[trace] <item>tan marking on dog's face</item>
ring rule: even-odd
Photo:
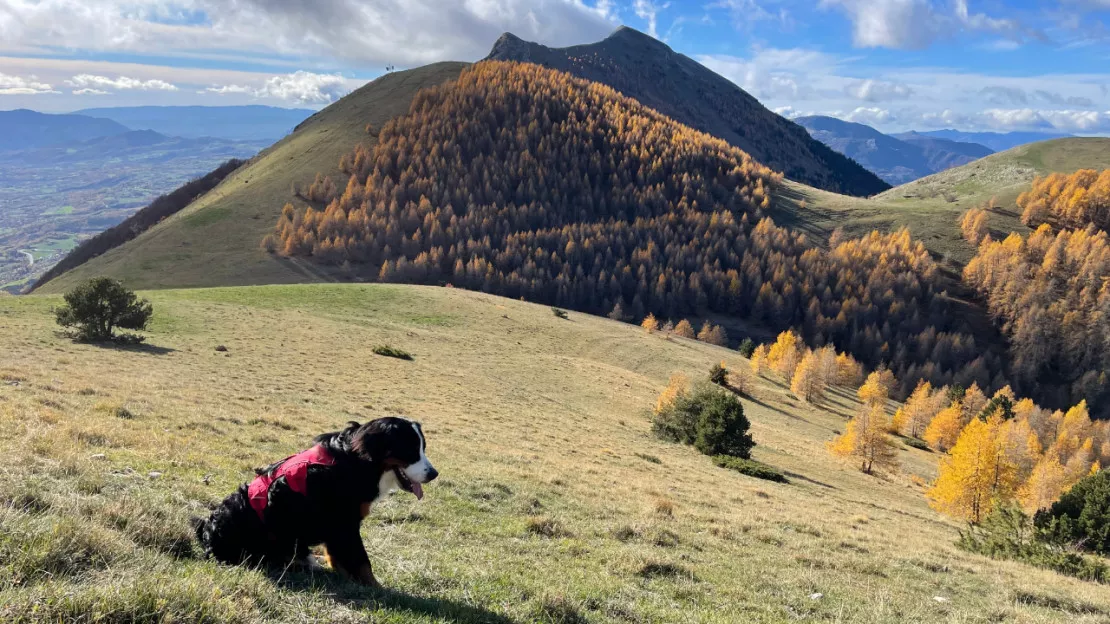
[[[371,510],[372,502],[365,502],[360,505],[360,516],[363,520],[368,516]]]

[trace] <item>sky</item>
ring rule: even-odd
[[[969,131],[1042,130],[1086,135],[1110,134],[1110,0],[473,0],[0,0],[0,109],[29,108],[46,112],[65,112],[94,107],[142,105],[268,105],[319,109],[390,68],[403,69],[443,60],[474,61],[484,57],[502,31],[555,47],[597,41],[622,24],[644,31],[716,71],[786,116],[826,114],[892,131],[952,128]]]

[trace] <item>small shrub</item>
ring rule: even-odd
[[[1110,472],[1102,471],[1082,479],[1049,508],[1038,511],[1034,519],[1035,526],[1052,542],[1061,546],[1080,545],[1081,549],[1105,556],[1110,555]]]
[[[907,438],[904,442],[906,446],[914,448],[928,452],[933,452],[932,450],[926,442],[920,439],[916,438]]]
[[[734,470],[748,476],[760,479],[783,483],[788,483],[786,476],[778,470],[772,467],[758,461],[725,455],[719,455],[712,458],[714,463],[720,467]]]
[[[552,307],[551,310],[554,315],[558,318],[563,319],[568,319],[568,314],[566,310],[561,309],[557,307]]]
[[[1110,583],[1110,568],[1102,560],[1062,549],[1051,544],[1052,534],[1037,530],[1028,516],[1015,503],[995,507],[978,526],[972,526],[965,532],[961,532],[957,545],[963,549],[993,558],[1014,560],[1076,578],[1102,583]]]
[[[118,281],[107,278],[94,278],[63,295],[67,304],[55,311],[56,323],[70,330],[76,340],[91,342],[114,340],[132,345],[143,341],[143,337],[132,334],[115,335],[115,329],[145,330],[153,311],[151,304],[146,299],[140,299]]]
[[[675,509],[675,504],[670,499],[664,498],[656,498],[654,505],[654,510],[657,515],[668,517],[673,517]]]
[[[709,396],[701,411],[697,428],[697,437],[693,445],[705,455],[728,455],[749,459],[751,450],[755,444],[749,432],[750,424],[744,413],[742,404],[733,396],[718,391]]]
[[[740,343],[738,347],[738,351],[742,357],[750,359],[755,350],[756,346],[754,342],[751,338],[744,338]]]
[[[388,345],[381,345],[373,347],[373,353],[383,356],[412,361],[413,360],[413,356],[407,352]]]
[[[662,460],[656,456],[637,452],[638,453],[634,453],[636,457],[653,464],[663,464]]]
[[[723,363],[717,363],[712,366],[710,370],[709,377],[710,382],[716,385],[727,387],[728,385],[728,372]]]
[[[577,605],[565,597],[561,596],[556,596],[543,599],[538,606],[538,621],[547,624],[588,624],[589,620],[581,613]]]
[[[643,565],[638,572],[638,575],[644,578],[683,578],[694,579],[693,574],[681,566],[670,563],[650,562]]]
[[[534,516],[527,519],[526,524],[526,528],[529,533],[540,536],[549,538],[562,537],[570,534],[555,520],[551,518],[538,516]]]
[[[639,537],[639,532],[631,526],[627,525],[620,526],[612,531],[612,536],[617,540],[621,542],[627,542]]]
[[[691,392],[678,394],[670,403],[663,405],[655,412],[652,422],[653,432],[662,439],[685,444],[691,444],[707,455],[717,455],[724,454],[747,458],[755,444],[748,432],[750,424],[744,415],[742,404],[732,395],[714,386],[703,384],[698,386]]]

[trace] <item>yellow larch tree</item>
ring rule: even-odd
[[[1024,510],[1031,515],[1041,509],[1048,507],[1057,500],[1065,490],[1066,476],[1065,468],[1060,462],[1055,454],[1046,453],[1042,459],[1038,462],[1029,478],[1019,491],[1019,499]]]
[[[786,379],[792,379],[795,370],[802,358],[801,350],[804,348],[798,335],[791,331],[785,331],[779,334],[775,343],[769,348],[767,361],[770,367],[777,371]]]
[[[884,410],[889,397],[890,387],[886,382],[883,375],[880,371],[873,371],[867,378],[863,385],[858,389],[857,394],[861,402],[870,407],[877,407],[881,410]]]
[[[686,319],[682,319],[674,328],[674,334],[680,337],[694,339],[696,336],[695,332],[691,324]]]
[[[819,399],[823,396],[826,384],[821,364],[821,354],[816,351],[809,351],[796,368],[790,384],[791,392],[805,402],[811,402]]]
[[[650,314],[642,321],[641,326],[647,334],[651,334],[658,330],[659,324],[656,318],[653,314]]]
[[[964,428],[949,455],[941,459],[938,476],[934,484],[926,493],[931,507],[950,516],[976,524],[990,511],[995,502],[1012,499],[1018,486],[1016,469],[1006,456],[999,441],[1000,418],[994,417],[987,421],[975,418]]]
[[[754,350],[750,359],[750,364],[752,372],[756,375],[760,374],[763,368],[767,363],[768,349],[766,345],[760,344]]]
[[[947,451],[953,447],[959,437],[963,427],[961,403],[957,401],[940,411],[932,420],[924,431],[923,438],[930,447],[938,451]]]
[[[678,373],[674,373],[671,377],[667,386],[659,396],[654,410],[657,415],[675,403],[678,398],[689,391],[689,380],[684,374]]]
[[[835,383],[841,386],[853,388],[858,388],[863,380],[863,366],[853,357],[845,352],[836,356],[836,372]]]
[[[937,412],[933,411],[935,404],[932,385],[927,381],[921,380],[913,392],[899,411],[903,415],[899,419],[896,413],[897,428],[899,432],[914,438],[920,438]]]
[[[877,470],[884,471],[894,471],[898,465],[896,448],[886,432],[888,424],[882,407],[865,405],[854,419],[848,422],[844,433],[828,443],[827,447],[833,455],[846,460],[857,462],[860,470],[868,475]]]

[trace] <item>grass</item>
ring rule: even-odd
[[[625,324],[583,315],[561,322],[548,308],[461,290],[397,286],[316,285],[143,292],[156,308],[147,348],[127,351],[73,343],[56,335],[50,310],[60,299],[42,296],[0,298],[0,400],[0,622],[82,621],[483,623],[532,622],[960,622],[1095,623],[1110,619],[1110,598],[1105,587],[962,551],[954,545],[959,527],[927,509],[918,481],[934,478],[936,455],[909,448],[898,451],[905,473],[885,480],[865,476],[831,459],[823,447],[857,406],[851,392],[833,391],[819,409],[790,400],[781,380],[761,377],[744,409],[758,443],[753,458],[791,475],[791,485],[758,480],[716,466],[692,448],[656,441],[645,415],[673,371],[697,378],[722,359],[729,368],[748,364],[734,352],[691,341],[669,341]],[[398,492],[372,511],[362,533],[378,577],[391,591],[376,593],[343,582],[328,572],[289,572],[279,578],[198,559],[187,522],[251,477],[251,469],[304,449],[315,434],[385,414],[403,414],[424,422],[429,456],[442,473],[422,502]],[[373,344],[403,344],[422,356],[407,366],[368,355]],[[429,315],[450,320],[439,325],[419,321]],[[110,407],[124,406],[133,418],[120,418]]]

